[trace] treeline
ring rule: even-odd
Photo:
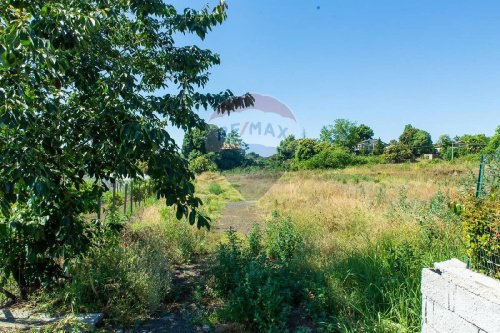
[[[332,125],[324,126],[321,130],[319,139],[305,138],[297,139],[292,135],[283,140],[277,148],[277,155],[278,159],[288,165],[290,169],[341,168],[350,165],[368,163],[399,163],[417,160],[427,154],[448,160],[462,156],[468,156],[474,159],[481,153],[491,154],[498,150],[500,143],[500,125],[492,137],[488,137],[483,134],[458,136],[452,139],[448,134],[441,135],[436,143],[433,143],[432,137],[427,131],[416,128],[411,125],[406,125],[398,139],[385,143],[379,139],[374,139],[374,132],[370,127],[364,124],[358,125],[354,122],[344,119],[337,119]]]
[[[234,130],[228,133],[223,129],[216,126],[207,124],[204,129],[192,129],[185,134],[182,147],[182,154],[189,162],[189,168],[197,174],[208,171],[223,171],[243,167],[257,167],[261,168],[266,167],[276,168],[280,162],[274,158],[264,158],[253,152],[247,152],[248,146],[242,139],[237,131]]]
[[[401,163],[426,158],[438,158],[449,160],[460,158],[476,159],[481,153],[492,154],[500,147],[500,125],[492,137],[488,137],[484,134],[466,135],[452,137],[446,134],[440,136],[434,143],[431,136],[427,131],[415,127],[409,124],[405,126],[401,134],[398,138],[385,143],[380,138],[376,138],[373,129],[364,124],[358,124],[346,119],[336,119],[333,124],[325,126],[321,129],[319,138],[297,138],[291,135],[282,140],[277,148],[277,154],[264,158],[253,152],[247,152],[248,147],[236,131],[228,133],[214,125],[208,125],[203,129],[193,129],[185,135],[182,148],[183,155],[189,161],[190,169],[196,173],[208,171],[227,170],[250,167],[294,170],[305,169],[316,169],[341,168],[351,165],[371,163]]]

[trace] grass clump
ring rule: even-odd
[[[170,256],[167,251],[168,247],[161,231],[153,228],[146,228],[141,230],[134,230],[126,229],[120,236],[108,237],[101,243],[94,246],[81,261],[74,265],[72,274],[73,278],[68,291],[71,296],[71,304],[73,311],[88,313],[89,312],[103,312],[109,321],[127,325],[146,317],[158,310],[161,304],[166,298],[171,287],[170,262]]]
[[[305,282],[293,263],[297,258],[300,248],[299,244],[300,240],[288,218],[275,217],[273,221],[273,227],[266,230],[266,234],[262,235],[258,227],[254,226],[248,238],[247,244],[241,241],[232,229],[227,233],[228,242],[220,244],[216,254],[216,262],[212,271],[215,279],[215,290],[224,301],[220,317],[226,321],[243,323],[252,329],[263,332],[282,332],[286,330],[288,321],[293,309],[300,304],[305,288]],[[289,237],[287,241],[281,242],[275,238],[281,236]]]
[[[224,191],[220,185],[216,183],[213,183],[209,185],[208,190],[211,193],[215,195],[219,195],[223,193]]]

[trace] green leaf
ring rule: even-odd
[[[191,210],[189,214],[189,223],[190,225],[194,225],[196,216],[196,212],[193,210]]]
[[[7,224],[5,223],[0,222],[0,236],[4,237],[7,236]]]
[[[184,212],[184,207],[181,205],[177,205],[176,217],[179,221],[183,216]]]

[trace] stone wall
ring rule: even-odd
[[[500,281],[466,269],[466,264],[456,259],[440,263],[436,263],[433,269],[423,268],[421,289],[422,295],[422,332],[429,333],[500,333]]]

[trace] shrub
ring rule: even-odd
[[[217,165],[212,161],[205,155],[201,155],[201,156],[196,157],[189,162],[189,167],[191,171],[197,174],[200,174],[204,172],[210,171],[215,172],[213,171],[217,171]]]
[[[277,148],[277,154],[278,158],[282,161],[288,160],[294,158],[297,145],[298,141],[295,139],[294,135],[289,135],[284,139],[282,140]]]
[[[208,188],[208,191],[213,194],[215,195],[219,195],[223,193],[224,191],[222,187],[219,184],[215,183],[211,183]]]
[[[355,160],[354,156],[346,150],[341,148],[336,148],[328,147],[301,164],[301,168],[310,169],[321,169],[336,168],[334,169],[344,168],[349,165],[352,164]]]
[[[413,159],[413,156],[411,148],[404,144],[398,143],[389,146],[386,148],[383,155],[385,159],[389,162],[394,163],[400,163]]]
[[[281,332],[286,331],[286,323],[295,302],[302,295],[302,287],[299,274],[281,261],[276,261],[266,256],[266,250],[260,242],[262,237],[258,227],[254,227],[250,235],[248,247],[244,246],[232,229],[228,233],[228,242],[220,244],[216,256],[216,262],[212,271],[215,277],[216,291],[227,300],[222,311],[222,316],[229,321],[244,323],[259,331],[274,332]],[[295,237],[288,237],[289,241],[276,247],[280,250],[270,252],[282,253],[286,260],[294,256],[293,252],[297,250],[296,242],[289,240]],[[286,234],[286,232],[274,233],[273,237]]]
[[[104,235],[99,243],[95,243],[87,255],[80,261],[74,263],[72,271],[73,279],[69,286],[73,310],[84,312],[101,311],[112,321],[124,324],[129,324],[156,311],[169,292],[171,279],[170,275],[169,258],[166,245],[161,230],[153,228],[146,228],[139,231],[126,230],[121,237],[116,236]]]
[[[464,206],[463,213],[464,229],[464,233],[468,256],[469,256],[472,268],[500,279],[500,198],[495,194],[491,194],[483,199],[469,198]]]
[[[170,260],[177,264],[188,262],[201,244],[200,239],[197,239],[197,235],[192,226],[186,223],[183,223],[175,218],[175,214],[169,207],[165,207],[160,210],[161,220],[161,225],[163,236],[165,237],[166,249],[169,254]]]
[[[113,204],[113,192],[110,190],[105,193],[102,198],[102,202],[107,205],[110,206]],[[114,200],[115,206],[122,206],[124,203],[124,196],[120,193],[116,192],[115,195]]]
[[[295,151],[295,160],[298,161],[302,161],[307,160],[314,156],[317,152],[318,154],[318,149],[316,140],[308,138],[304,138],[297,141],[297,143]]]
[[[230,148],[226,149],[222,149],[216,154],[215,158],[215,162],[218,168],[222,170],[229,170],[243,165],[245,161],[245,150],[237,148]]]
[[[293,257],[303,245],[303,240],[293,224],[290,217],[281,217],[275,214],[275,217],[267,224],[266,233],[266,244],[267,254],[270,258],[280,260],[283,264],[288,264]]]

